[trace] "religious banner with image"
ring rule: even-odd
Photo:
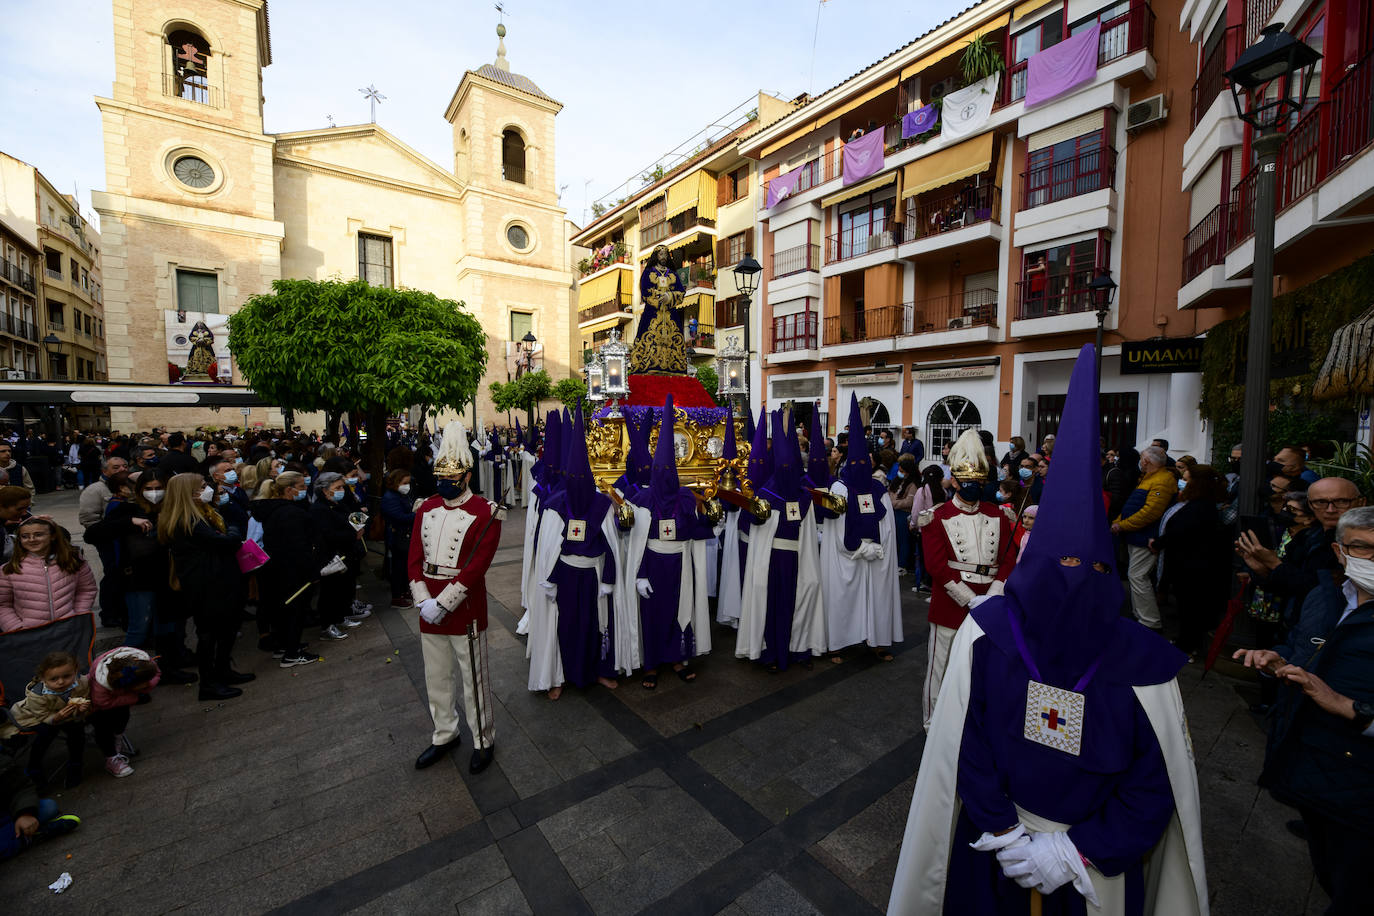
[[[942,136],[956,138],[974,134],[988,121],[997,98],[997,92],[1001,74],[999,72],[959,90],[946,94],[942,101]]]
[[[883,166],[885,149],[884,140],[884,130],[875,129],[860,137],[850,140],[844,145],[842,155],[843,171],[842,186],[849,186],[880,171]]]
[[[938,121],[938,114],[935,104],[931,103],[908,113],[902,119],[902,139],[909,139],[925,133],[935,127]]]
[[[767,189],[766,207],[770,209],[795,192],[800,178],[800,169],[798,168],[778,176],[769,181]]]
[[[1090,81],[1096,76],[1100,38],[1100,23],[1094,22],[1090,28],[1032,56],[1029,60],[1027,70],[1027,88],[1024,104],[1026,108],[1045,102]]]
[[[178,310],[164,310],[169,381],[174,384],[232,384],[232,358],[228,348],[228,316],[223,314]]]

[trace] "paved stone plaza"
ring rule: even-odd
[[[240,640],[236,664],[259,675],[241,698],[221,704],[197,703],[195,687],[158,687],[153,704],[135,709],[129,733],[140,749],[131,778],[109,779],[88,746],[87,780],[79,789],[56,795],[63,809],[83,816],[81,830],[0,867],[4,913],[331,913],[864,914],[884,910],[924,740],[919,723],[925,645],[924,600],[904,591],[906,639],[889,664],[852,650],[840,666],[824,660],[774,676],[733,656],[733,631],[720,631],[694,685],[665,676],[651,693],[629,679],[617,691],[568,689],[557,703],[527,690],[523,643],[517,636],[522,515],[510,518],[488,579],[498,743],[495,765],[480,777],[466,773],[469,739],[451,761],[419,773],[412,768],[429,735],[415,611],[389,611],[385,586],[369,571],[363,593],[380,609],[344,642],[322,646],[323,663],[284,671],[256,646],[251,624]],[[1264,735],[1247,707],[1250,685],[1189,666],[1182,678],[1201,781],[1208,874],[1214,915],[1320,913],[1326,901],[1313,881],[1304,845],[1283,828],[1292,813],[1255,788]],[[75,529],[75,493],[41,496],[39,508]],[[45,888],[65,870],[75,883],[59,898]]]

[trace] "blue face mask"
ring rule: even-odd
[[[350,477],[345,479],[346,484],[351,487],[351,486],[355,486],[359,483],[359,478],[355,476],[356,477]]]
[[[224,475],[224,482],[228,484],[234,484],[238,482],[239,478],[237,472],[231,470]]]
[[[457,499],[463,492],[465,488],[458,480],[446,479],[437,480],[436,489],[438,495],[447,500]]]
[[[301,501],[305,500],[307,496],[307,492],[304,490],[297,490],[294,496],[294,501]]]
[[[217,497],[216,501],[218,505],[224,505],[228,503],[230,498],[228,493],[221,492]]]
[[[1187,481],[1180,479],[1178,482],[1178,487],[1180,491],[1184,490],[1187,485]]]
[[[976,482],[958,483],[958,496],[966,503],[978,503],[983,497],[983,484]]]
[[[341,491],[335,491],[330,494],[331,500],[335,502],[341,502],[345,495],[344,491],[340,490]]]
[[[1033,475],[1033,470],[1029,468],[1023,467],[1018,470],[1019,477],[1023,480],[1029,480]]]

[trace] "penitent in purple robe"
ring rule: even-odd
[[[799,549],[786,549],[776,546],[768,552],[767,601],[764,628],[764,646],[758,660],[768,668],[784,672],[792,662],[810,657],[808,652],[792,652],[790,648],[800,575]],[[806,514],[811,510],[811,498],[799,487],[800,460],[795,438],[783,433],[783,414],[780,410],[773,415],[773,443],[771,476],[767,484],[758,489],[758,495],[767,500],[778,518],[773,540],[798,543]],[[785,507],[790,503],[796,504],[800,510],[797,519],[788,519]],[[757,527],[761,524],[749,513],[743,513],[745,522]]]
[[[593,504],[585,513],[587,517],[576,519],[584,524],[584,540],[576,541],[564,538],[560,550],[560,558],[548,580],[557,586],[556,601],[558,612],[557,633],[565,682],[580,687],[590,686],[599,677],[614,678],[616,674],[613,648],[615,644],[614,607],[608,608],[606,632],[601,631],[599,620],[599,586],[616,584],[614,553],[618,546],[607,542],[602,525],[611,507],[610,498],[596,493]],[[566,501],[560,493],[547,508],[563,519],[566,533],[570,516]],[[602,559],[601,575],[592,567],[573,565],[565,557],[579,557],[589,560]],[[614,603],[614,595],[606,597],[608,602]]]

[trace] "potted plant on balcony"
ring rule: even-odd
[[[988,40],[986,36],[978,36],[968,42],[960,61],[960,67],[965,86],[971,85],[1005,69],[1005,64],[999,49]]]

